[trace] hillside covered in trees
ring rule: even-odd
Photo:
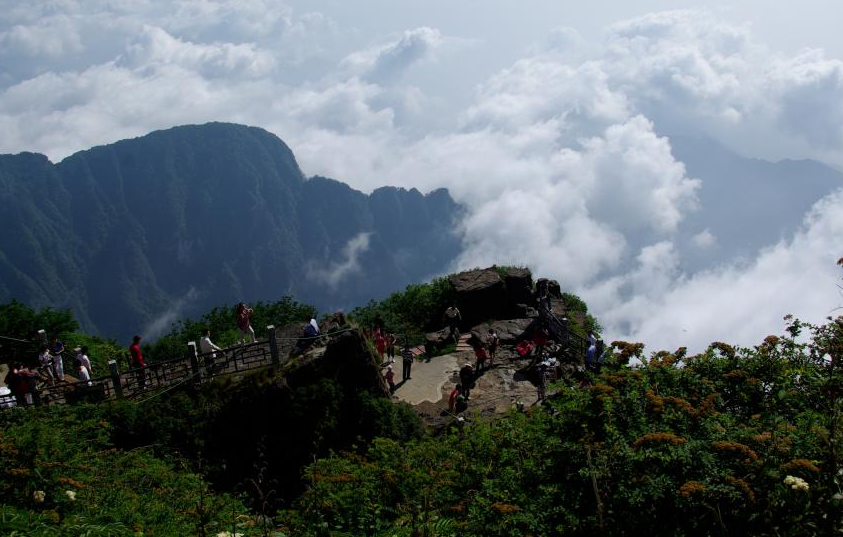
[[[380,188],[367,195],[329,177],[304,177],[291,150],[274,135],[262,129],[233,124],[213,123],[178,127],[76,153],[55,164],[40,154],[0,155],[0,303],[16,299],[35,307],[70,308],[86,331],[124,340],[139,332],[157,336],[179,317],[200,315],[221,302],[251,301],[292,294],[322,310],[350,307],[377,298],[445,269],[459,251],[459,239],[451,229],[461,210],[444,189],[428,193],[391,187]]]
[[[382,384],[335,371],[378,371],[378,361],[370,342],[353,329],[290,365],[302,369],[262,370],[236,380],[226,378],[163,393],[142,402],[125,401],[0,411],[0,533],[7,535],[193,535],[354,536],[749,535],[831,535],[843,528],[841,441],[843,382],[843,317],[817,327],[786,317],[781,335],[771,335],[750,349],[715,341],[701,354],[689,355],[685,349],[646,352],[643,344],[613,341],[601,370],[581,370],[552,384],[545,402],[486,419],[469,410],[436,431],[425,429],[411,408],[390,399]],[[352,327],[368,328],[374,315],[380,315],[390,329],[423,331],[440,323],[441,313],[454,299],[444,280],[418,285],[351,313]],[[226,326],[234,309],[221,306],[201,319],[179,323],[168,337],[181,344],[206,326]],[[262,306],[263,321],[299,320],[308,307],[288,299]]]

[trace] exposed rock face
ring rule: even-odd
[[[472,326],[484,320],[501,318],[505,310],[507,302],[506,288],[503,280],[494,268],[478,269],[451,275],[449,281],[456,291],[457,299],[457,306],[460,310],[462,318],[462,326]]]
[[[533,294],[533,281],[531,271],[526,268],[509,268],[501,275],[497,268],[492,267],[484,269],[476,269],[452,275],[448,278],[457,295],[457,305],[461,312],[464,327],[473,326],[481,322],[493,319],[520,318],[537,315],[534,309],[535,301]]]
[[[485,339],[490,328],[496,331],[500,339],[500,343],[506,345],[515,345],[525,337],[525,333],[534,321],[533,319],[525,318],[520,319],[500,320],[487,323],[483,323],[472,328],[471,333],[477,338]]]
[[[338,381],[347,391],[367,391],[375,395],[390,397],[390,392],[380,373],[379,363],[369,350],[361,334],[354,330],[333,337],[327,347],[312,349],[288,365],[285,372],[286,383],[292,388],[316,383],[319,379],[328,378]]]
[[[525,317],[530,316],[530,310],[535,303],[533,296],[533,281],[531,271],[526,268],[514,268],[508,268],[503,278],[505,284],[507,299],[507,309],[506,316],[510,318]]]

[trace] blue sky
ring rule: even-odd
[[[182,0],[177,2],[52,0],[0,4],[0,152],[41,151],[56,161],[78,150],[178,124],[229,121],[265,127],[291,146],[306,174],[328,175],[366,191],[386,183],[426,190],[444,186],[471,210],[459,227],[465,249],[453,268],[510,263],[526,264],[584,296],[606,325],[608,336],[644,340],[654,347],[701,346],[717,338],[749,345],[778,330],[786,312],[820,320],[843,300],[836,291],[839,236],[843,236],[843,195],[832,192],[805,215],[802,224],[731,259],[717,255],[718,240],[704,224],[688,230],[688,213],[706,211],[697,198],[702,184],[672,155],[670,135],[710,138],[743,156],[767,159],[812,158],[843,168],[843,35],[835,27],[843,8],[830,1],[667,2],[663,1],[566,3],[557,1],[248,1]],[[708,262],[689,265],[690,257]]]

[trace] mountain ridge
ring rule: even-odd
[[[289,294],[323,308],[334,305],[346,307],[388,294],[419,278],[444,269],[459,251],[459,237],[449,232],[461,209],[443,189],[426,194],[385,186],[368,195],[332,179],[304,177],[291,150],[276,136],[260,128],[224,123],[176,127],[78,152],[55,164],[38,154],[0,155],[0,212],[7,215],[0,240],[0,302],[16,298],[34,306],[71,307],[85,329],[124,339],[166,315],[194,313],[219,303],[273,299]],[[302,277],[303,267],[344,266],[343,249],[362,233],[369,239],[347,266],[341,288],[333,287],[329,297],[319,272]],[[395,239],[402,235],[413,235],[430,250],[409,255]],[[391,210],[407,216],[398,220],[376,216]]]

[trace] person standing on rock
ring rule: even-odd
[[[489,359],[489,365],[491,366],[496,356],[496,351],[499,345],[500,339],[498,335],[494,329],[490,328],[488,331],[488,337]]]
[[[475,369],[478,374],[484,370],[486,366],[487,357],[488,358],[486,350],[482,342],[477,339],[474,343],[473,349],[475,354],[476,360],[476,364]]]
[[[453,337],[455,343],[459,341],[459,325],[462,319],[459,309],[454,305],[452,305],[445,310],[444,317],[449,329],[449,337]]]
[[[386,354],[390,364],[395,364],[395,347],[396,337],[394,333],[391,332],[386,334],[385,340],[386,350]]]
[[[457,398],[461,395],[462,391],[462,384],[457,384],[450,394],[449,399],[449,405],[448,410],[451,414],[455,414],[456,408]]]
[[[546,392],[548,365],[543,361],[537,365],[537,383],[538,401],[540,402],[546,400]]]
[[[474,371],[470,363],[466,363],[460,370],[459,373],[460,380],[462,387],[462,395],[468,400],[470,396],[470,390],[472,386],[474,379]]]
[[[375,346],[381,362],[382,363],[384,362],[386,345],[385,337],[378,331],[375,335]]]
[[[241,345],[244,344],[247,336],[248,336],[252,344],[255,340],[255,334],[254,330],[251,326],[251,317],[254,311],[243,302],[240,302],[237,307],[236,312],[237,324],[240,335],[240,341]]]
[[[405,343],[401,351],[403,368],[402,371],[402,381],[408,381],[411,377],[411,370],[414,358],[410,347],[409,343]]]
[[[394,393],[395,389],[394,374],[392,365],[387,366],[387,371],[384,376],[385,379],[389,385],[390,393]]]

